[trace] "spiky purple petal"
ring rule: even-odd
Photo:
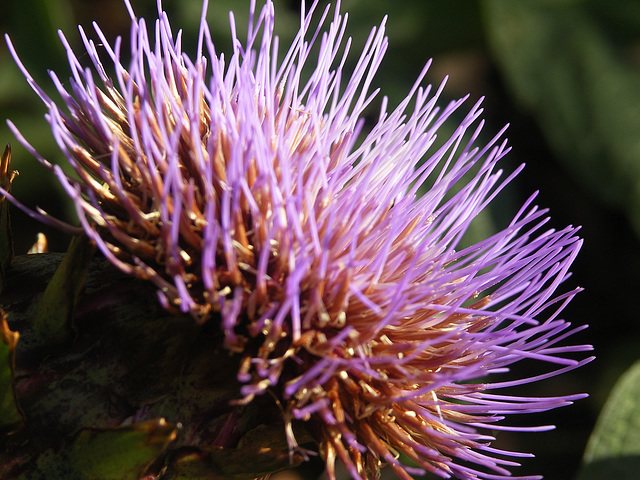
[[[282,405],[290,449],[298,448],[292,419],[305,420],[315,436],[333,479],[335,458],[340,459],[354,478],[372,478],[385,462],[403,479],[427,470],[443,477],[503,479],[517,463],[500,456],[526,456],[493,448],[487,430],[544,430],[550,427],[516,427],[500,423],[507,414],[540,412],[572,403],[584,395],[533,398],[495,392],[576,369],[591,359],[574,360],[570,355],[590,350],[590,346],[559,344],[583,327],[574,328],[558,316],[579,289],[558,293],[580,248],[577,228],[549,229],[547,216],[530,197],[505,229],[472,246],[460,246],[471,223],[522,168],[505,177],[497,164],[510,151],[501,131],[484,146],[476,147],[483,125],[480,101],[473,105],[450,137],[436,142],[437,130],[464,104],[465,98],[438,107],[444,82],[435,90],[421,85],[430,63],[426,64],[407,97],[391,112],[383,99],[377,123],[365,134],[362,116],[378,92],[369,90],[387,47],[384,23],[373,29],[352,72],[345,67],[351,41],[345,39],[346,19],[336,6],[329,28],[323,29],[331,10],[325,7],[315,30],[312,25],[318,1],[301,18],[300,31],[280,62],[274,28],[274,8],[270,0],[257,15],[253,1],[246,43],[238,40],[232,14],[233,53],[228,59],[217,53],[203,12],[195,61],[181,51],[181,33],[174,35],[159,4],[159,18],[150,31],[125,0],[131,19],[131,62],[124,67],[118,38],[112,48],[103,32],[94,24],[100,43],[116,74],[110,77],[95,43],[79,30],[92,67],[84,68],[61,33],[73,76],[65,83],[50,74],[66,110],[62,111],[37,85],[8,45],[26,78],[47,107],[53,135],[78,177],[72,178],[40,157],[12,125],[15,134],[36,157],[55,173],[74,202],[84,231],[119,269],[155,283],[163,306],[191,314],[198,322],[215,321],[224,334],[224,346],[243,357],[238,375],[245,403],[270,390]],[[528,359],[548,364],[548,370],[526,379],[491,381],[511,364]],[[402,452],[420,468],[408,467],[397,458]]]

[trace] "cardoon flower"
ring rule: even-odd
[[[471,223],[521,169],[505,177],[497,165],[509,149],[501,131],[486,145],[476,146],[482,127],[480,102],[472,106],[449,138],[435,140],[439,127],[464,105],[465,98],[439,106],[444,83],[437,89],[422,86],[428,63],[404,100],[392,110],[383,99],[375,125],[365,128],[364,113],[376,95],[374,76],[388,47],[383,24],[372,30],[352,72],[345,68],[351,40],[346,38],[346,18],[338,7],[321,10],[316,1],[301,17],[300,31],[282,56],[279,52],[272,1],[257,12],[253,1],[246,40],[239,40],[231,14],[233,49],[229,57],[217,51],[203,12],[195,57],[181,51],[181,33],[174,34],[160,4],[158,20],[151,26],[135,16],[129,1],[125,0],[132,21],[130,57],[121,52],[121,38],[112,43],[95,24],[96,43],[80,28],[87,56],[76,56],[61,33],[72,73],[68,82],[50,73],[63,102],[60,106],[36,84],[8,43],[26,78],[47,107],[53,135],[76,175],[69,175],[40,156],[11,123],[12,130],[29,151],[53,171],[73,201],[84,232],[112,264],[125,273],[153,283],[162,306],[177,315],[183,313],[222,332],[220,343],[238,360],[239,405],[270,396],[281,410],[289,452],[306,454],[299,436],[311,436],[326,464],[327,477],[334,479],[338,459],[355,479],[374,479],[386,463],[403,480],[427,471],[443,477],[496,479],[508,477],[520,454],[491,447],[493,430],[532,430],[502,421],[510,414],[540,412],[569,404],[585,395],[525,398],[503,389],[535,382],[579,367],[591,359],[574,360],[570,354],[590,350],[589,346],[564,345],[565,338],[580,330],[558,316],[578,290],[563,286],[581,244],[574,227],[549,230],[547,214],[530,197],[502,231],[468,247],[460,242]],[[547,372],[528,378],[506,379],[500,375],[521,359],[544,362]],[[38,217],[74,232],[79,231],[40,213]]]

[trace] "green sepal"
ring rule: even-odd
[[[184,447],[173,454],[163,478],[167,480],[250,480],[299,465],[302,461],[302,457],[298,454],[291,454],[286,450],[263,447],[235,448],[208,448]]]
[[[140,480],[151,464],[155,462],[177,435],[177,425],[168,423],[163,419],[157,419],[127,426],[110,428],[86,428],[79,431],[70,443],[60,452],[47,451],[41,454],[33,465],[18,480]]]
[[[73,238],[63,259],[36,306],[33,318],[34,323],[33,328],[38,339],[49,344],[55,344],[65,342],[73,332],[73,314],[95,251],[95,245],[84,235],[78,235]]]
[[[175,438],[177,434],[177,426],[166,422],[163,418],[127,426],[106,429],[90,428],[80,431],[76,437],[68,455],[69,464],[82,480],[138,480],[148,468]]]
[[[0,323],[0,432],[9,432],[18,428],[23,421],[23,417],[15,397],[14,385],[14,364],[15,348],[19,338],[19,334],[10,330],[8,326],[4,312],[1,312]]]
[[[5,271],[10,267],[13,256],[13,241],[10,223],[9,208],[9,203],[4,196],[0,196],[0,292],[4,287]],[[11,158],[11,149],[8,143],[0,159],[0,186],[7,191],[11,191],[11,185],[13,180],[18,173],[9,169]]]
[[[7,286],[0,299],[10,313],[11,327],[20,332],[20,354],[16,366],[17,391],[25,420],[24,428],[0,441],[0,480],[89,480],[105,478],[132,479],[115,471],[113,478],[97,476],[105,467],[107,447],[94,443],[100,455],[95,459],[84,436],[97,434],[96,426],[116,428],[135,415],[139,422],[161,418],[183,425],[178,439],[156,457],[150,455],[138,464],[145,466],[141,478],[225,479],[233,480],[252,479],[301,463],[298,454],[290,461],[282,415],[276,401],[269,395],[259,396],[246,406],[233,404],[241,395],[236,376],[242,356],[231,354],[220,346],[221,334],[214,324],[199,325],[186,315],[169,315],[156,301],[156,290],[148,283],[126,276],[101,257],[94,258],[75,309],[72,341],[51,346],[35,336],[32,302],[47,286],[63,257],[61,253],[16,256],[7,277]],[[131,442],[125,450],[132,455],[142,449]],[[298,441],[307,442],[302,430],[294,432]],[[113,465],[124,466],[125,462],[113,454]],[[211,449],[211,445],[225,445],[227,449]],[[234,462],[241,462],[240,471],[234,470]],[[153,464],[147,469],[147,459]]]
[[[640,360],[622,375],[605,404],[588,443],[583,460],[583,464],[577,480],[593,480],[630,479],[637,478],[640,471]]]

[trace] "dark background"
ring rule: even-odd
[[[565,311],[564,317],[578,324],[588,323],[591,327],[573,342],[595,344],[597,361],[575,372],[531,387],[533,395],[588,392],[591,397],[571,407],[518,420],[525,424],[558,424],[558,430],[545,433],[520,434],[500,433],[498,445],[536,453],[536,459],[525,459],[517,475],[542,473],[549,480],[566,480],[574,476],[594,421],[618,376],[639,357],[640,329],[637,304],[640,264],[640,3],[630,0],[605,1],[417,0],[344,0],[342,10],[350,13],[348,33],[354,37],[353,62],[371,27],[378,24],[386,13],[390,48],[374,83],[395,105],[405,96],[428,57],[435,59],[427,81],[438,85],[446,73],[450,76],[444,100],[470,94],[469,107],[481,96],[485,95],[485,141],[509,122],[507,134],[513,149],[502,165],[508,172],[524,161],[528,165],[473,231],[480,237],[500,228],[534,190],[540,190],[537,204],[551,208],[553,226],[581,225],[585,244],[574,266],[571,284],[586,288]],[[8,32],[21,57],[38,82],[52,92],[46,69],[56,70],[62,80],[68,76],[65,55],[55,32],[60,27],[80,56],[82,51],[77,23],[91,33],[91,22],[96,19],[109,38],[129,35],[129,17],[121,0],[3,0],[0,4],[0,30]],[[63,163],[43,116],[45,110],[14,64],[4,43],[0,43],[0,118],[10,118],[47,160]],[[38,205],[54,215],[73,222],[73,214],[53,176],[47,172],[22,148],[2,121],[0,125],[0,142],[13,144],[13,167],[21,173],[14,183],[13,193],[30,208]],[[208,17],[218,51],[229,51],[228,11],[234,9],[241,39],[246,25],[249,0],[212,0]],[[64,251],[70,239],[21,215],[14,208],[12,220],[17,254],[25,253],[40,230],[46,233],[52,251]],[[183,27],[187,46],[196,42],[201,0],[164,1],[174,28]],[[299,25],[299,1],[276,1],[276,29],[286,46]],[[133,0],[137,16],[155,20],[155,0]]]

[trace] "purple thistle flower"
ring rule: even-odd
[[[351,40],[345,40],[346,18],[337,7],[314,14],[318,1],[302,17],[300,31],[280,61],[271,0],[257,13],[253,1],[246,42],[237,38],[232,14],[233,54],[227,59],[216,51],[203,12],[195,61],[181,51],[181,33],[174,35],[159,3],[159,18],[150,30],[125,1],[132,20],[130,63],[123,66],[120,37],[112,47],[98,25],[94,25],[102,50],[79,29],[93,68],[83,67],[61,33],[73,76],[65,83],[50,73],[64,104],[62,109],[37,85],[8,45],[27,79],[46,105],[53,135],[78,177],[72,178],[40,156],[10,122],[12,130],[29,151],[54,172],[75,204],[83,230],[118,269],[154,283],[165,308],[190,314],[199,322],[214,322],[223,330],[225,347],[243,357],[238,377],[246,403],[269,390],[281,403],[290,450],[299,449],[291,422],[302,420],[316,440],[330,479],[338,458],[355,479],[375,478],[384,463],[406,480],[427,470],[443,477],[501,479],[518,463],[504,458],[529,456],[492,448],[490,430],[546,430],[503,425],[508,414],[539,412],[570,404],[585,395],[537,398],[500,394],[500,389],[534,382],[577,368],[592,359],[569,359],[566,355],[591,350],[587,345],[562,346],[564,339],[585,327],[574,328],[558,316],[579,289],[558,293],[580,248],[577,228],[547,229],[546,211],[536,208],[532,195],[504,230],[474,245],[460,248],[460,240],[473,220],[520,170],[504,178],[497,165],[509,149],[500,131],[485,147],[474,146],[482,127],[480,102],[472,106],[451,137],[435,145],[437,130],[466,99],[437,107],[444,83],[436,90],[421,86],[428,64],[405,99],[391,112],[383,100],[377,123],[365,135],[362,116],[377,92],[369,90],[387,47],[383,23],[372,30],[352,74],[344,70]],[[493,381],[494,375],[525,358],[548,363],[549,373],[507,381]],[[79,230],[39,213],[31,214],[74,233]],[[399,454],[419,467],[402,464]]]

